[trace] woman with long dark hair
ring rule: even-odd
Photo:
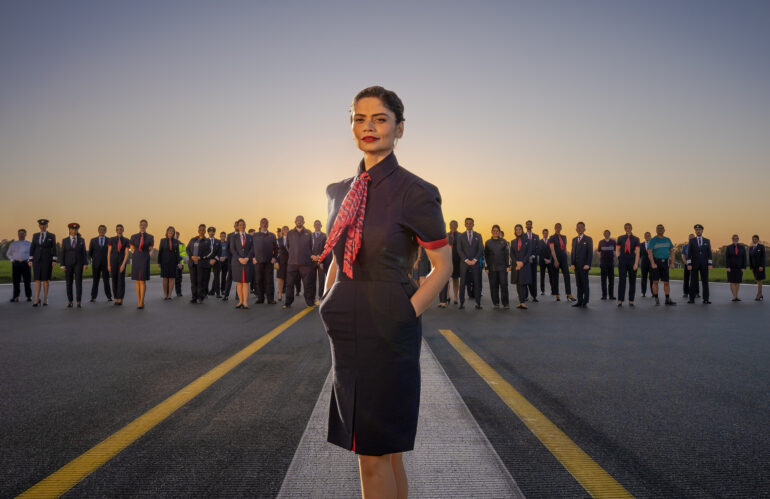
[[[166,236],[162,239],[158,248],[158,260],[162,281],[164,300],[172,300],[171,294],[174,290],[177,269],[183,267],[182,258],[180,252],[180,243],[175,237],[176,231],[173,226],[169,226],[166,231]]]
[[[330,185],[327,189],[330,212],[327,226],[331,228],[321,259],[330,252],[334,255],[327,275],[320,314],[331,343],[333,381],[328,436],[330,442],[358,454],[363,497],[407,497],[408,487],[401,452],[412,450],[416,434],[420,392],[421,313],[428,308],[450,277],[452,266],[438,188],[399,165],[393,152],[396,141],[404,132],[403,104],[395,93],[378,86],[362,90],[353,100],[350,117],[354,139],[363,156],[354,177]],[[410,268],[416,257],[418,244],[424,248],[433,268],[418,290],[409,277]]]

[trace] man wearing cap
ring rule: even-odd
[[[693,239],[695,235],[691,233],[688,237],[688,242],[684,243],[682,247],[681,254],[682,262],[684,267],[683,278],[683,296],[689,299],[689,293],[691,277],[691,271],[687,267],[687,261],[689,254],[689,241]],[[700,296],[699,292],[696,286],[696,296]]]
[[[698,289],[698,280],[700,275],[702,290],[702,298],[704,304],[710,304],[709,296],[708,277],[708,271],[712,269],[712,251],[709,239],[702,236],[703,228],[702,224],[696,224],[694,227],[696,233],[694,238],[689,241],[687,264],[687,269],[691,271],[690,281],[689,298],[688,303],[694,303],[696,294]]]
[[[658,224],[656,228],[656,236],[649,241],[648,248],[648,255],[651,263],[652,285],[652,294],[655,301],[655,306],[659,305],[658,288],[658,284],[661,280],[664,284],[665,300],[665,305],[677,305],[670,298],[669,268],[673,267],[675,259],[674,245],[670,239],[664,236],[665,230],[663,224]]]
[[[95,302],[98,294],[100,277],[103,281],[105,293],[108,302],[112,301],[110,285],[110,276],[108,270],[108,247],[109,241],[106,235],[107,227],[104,225],[99,225],[98,230],[98,236],[91,239],[89,246],[88,255],[91,262],[93,283],[92,281],[91,302]]]
[[[13,296],[10,302],[18,302],[21,291],[20,285],[22,280],[24,281],[25,293],[28,302],[31,301],[31,272],[28,264],[31,244],[26,238],[26,230],[22,228],[18,230],[18,240],[10,243],[6,256],[12,263]]]
[[[43,306],[47,306],[47,299],[49,287],[49,281],[51,281],[53,265],[57,263],[57,248],[55,235],[47,231],[49,221],[46,219],[39,219],[38,221],[40,232],[34,235],[31,240],[29,260],[29,265],[33,270],[33,278],[35,281],[35,299],[32,306],[36,308],[39,304],[39,300],[41,281],[44,292]]]
[[[68,223],[69,236],[62,241],[62,249],[61,268],[65,271],[66,289],[68,300],[67,308],[72,308],[73,304],[73,281],[74,281],[76,292],[77,307],[81,309],[82,288],[83,272],[87,266],[87,257],[85,241],[78,233],[79,227],[78,223]]]
[[[218,247],[219,242],[214,238],[215,230],[209,233],[210,238],[206,238],[206,224],[200,224],[198,230],[198,235],[190,240],[187,249],[189,254],[190,262],[189,266],[191,285],[191,303],[202,303],[207,296],[208,284],[210,277],[211,267],[215,264],[214,256],[220,251]]]

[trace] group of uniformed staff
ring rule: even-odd
[[[307,305],[312,306],[321,297],[331,255],[320,261],[327,236],[316,219],[313,232],[304,227],[304,217],[298,215],[293,229],[284,226],[272,234],[267,218],[260,219],[259,229],[246,231],[244,219],[236,221],[230,234],[200,223],[197,234],[185,245],[172,225],[157,246],[145,220],[140,220],[139,231],[126,239],[123,225],[117,224],[114,237],[106,237],[107,227],[101,224],[89,244],[79,233],[80,224],[70,223],[58,255],[56,236],[48,231],[49,220],[38,219],[40,231],[27,240],[25,229],[18,230],[18,240],[10,244],[7,256],[12,261],[13,301],[18,303],[23,279],[27,300],[39,307],[41,288],[43,292],[42,306],[46,306],[53,267],[58,263],[65,272],[68,307],[81,307],[83,272],[91,263],[93,278],[90,302],[96,301],[101,279],[107,299],[120,307],[125,296],[125,271],[131,257],[131,278],[136,282],[137,308],[143,309],[147,282],[150,278],[150,253],[156,248],[165,301],[182,295],[182,274],[185,262],[189,268],[191,303],[201,303],[212,295],[226,302],[236,281],[237,309],[248,309],[248,296],[254,294],[258,303],[276,304],[275,269],[277,273],[277,298],[287,309],[301,290]],[[660,223],[653,238],[647,231],[642,240],[633,234],[631,223],[625,223],[624,234],[613,240],[608,229],[594,250],[592,238],[585,234],[585,223],[576,223],[576,236],[568,242],[560,223],[555,223],[553,235],[543,228],[542,238],[533,232],[532,220],[515,226],[512,241],[506,240],[499,225],[492,226],[492,238],[484,242],[474,227],[474,219],[465,218],[465,232],[458,232],[458,221],[450,221],[449,243],[452,247],[454,303],[464,308],[466,291],[481,310],[481,269],[488,274],[492,306],[509,308],[508,281],[516,286],[519,302],[517,308],[527,309],[527,301],[537,302],[538,268],[541,294],[545,294],[546,273],[554,300],[561,301],[559,275],[563,277],[566,298],[575,307],[587,307],[590,296],[588,276],[595,251],[600,261],[602,300],[615,300],[621,308],[627,295],[629,307],[635,304],[637,269],[641,269],[641,294],[646,297],[648,286],[656,305],[660,305],[659,285],[662,281],[666,305],[677,305],[670,297],[669,270],[675,263],[675,247]],[[683,295],[693,304],[699,296],[704,304],[710,304],[708,272],[712,269],[712,247],[708,238],[703,237],[703,226],[697,223],[680,253],[684,268]],[[766,253],[756,234],[747,250],[735,234],[725,253],[727,275],[734,301],[740,301],[738,293],[746,267],[752,270],[757,286],[756,301],[763,300],[762,288],[765,277]],[[423,250],[414,263],[413,276],[420,284],[432,269]],[[446,308],[449,302],[449,281],[439,296],[439,308]],[[575,273],[576,296],[571,292],[570,269]],[[616,261],[619,279],[617,299],[614,292]],[[35,281],[33,302],[30,279]]]

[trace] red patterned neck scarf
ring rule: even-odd
[[[367,172],[362,172],[354,181],[341,205],[333,226],[330,232],[323,251],[318,260],[323,260],[332,249],[347,227],[343,267],[343,271],[351,280],[353,276],[352,264],[360,248],[361,244],[366,202],[368,182],[371,178]]]

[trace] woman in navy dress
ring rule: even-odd
[[[399,165],[393,152],[395,141],[402,136],[404,127],[403,106],[396,94],[381,87],[370,87],[358,93],[351,108],[351,121],[354,138],[363,155],[356,176],[328,186],[329,234],[321,259],[331,252],[333,257],[326,279],[320,314],[331,343],[333,383],[328,429],[328,441],[358,454],[363,496],[406,497],[408,486],[401,453],[413,449],[417,426],[420,392],[421,313],[429,306],[449,279],[452,269],[451,257],[437,188]],[[408,276],[416,256],[418,244],[424,247],[434,268],[418,290]]]
[[[741,301],[738,297],[740,286],[744,272],[748,262],[746,250],[744,246],[739,243],[739,236],[735,233],[732,237],[732,244],[727,246],[725,252],[725,261],[728,280],[733,297],[732,302]]]
[[[116,236],[110,239],[108,243],[108,271],[111,277],[113,297],[115,298],[114,306],[121,306],[125,295],[125,270],[128,258],[128,249],[131,241],[127,238],[123,237],[124,228],[122,224],[117,224],[116,229]]]
[[[252,281],[253,273],[253,269],[252,260],[254,256],[253,244],[251,236],[246,233],[245,227],[246,225],[244,219],[239,219],[236,223],[236,231],[230,239],[230,244],[229,248],[231,257],[231,265],[232,279],[236,284],[236,291],[238,302],[235,309],[248,309],[249,286]]]
[[[52,277],[53,267],[57,260],[57,252],[56,239],[55,235],[47,231],[49,222],[46,218],[38,220],[40,232],[34,235],[31,241],[29,257],[29,264],[33,270],[33,278],[35,282],[35,299],[32,307],[38,307],[39,303],[41,283],[43,288],[44,294],[43,306],[47,306],[47,299],[49,287],[49,283]]]
[[[136,281],[137,305],[138,309],[144,309],[144,300],[146,292],[146,283],[150,278],[150,255],[154,245],[154,237],[146,232],[148,222],[144,219],[140,221],[140,232],[131,236],[130,241],[130,248],[132,252],[132,280]]]
[[[532,277],[530,257],[533,250],[530,244],[530,239],[523,236],[523,228],[521,224],[516,224],[515,229],[515,239],[510,243],[511,267],[511,283],[517,285],[517,291],[520,303],[517,307],[526,311],[527,291],[528,287],[532,282]]]
[[[183,267],[180,251],[180,243],[175,237],[176,232],[174,226],[169,226],[166,232],[166,236],[161,241],[158,250],[158,263],[160,267],[163,288],[164,300],[171,300],[171,295],[174,290],[177,269]]]
[[[758,287],[755,299],[757,301],[762,301],[763,299],[762,287],[766,274],[765,268],[766,264],[766,250],[764,245],[759,243],[759,235],[752,235],[752,245],[749,251],[749,256],[750,268],[751,268]]]

